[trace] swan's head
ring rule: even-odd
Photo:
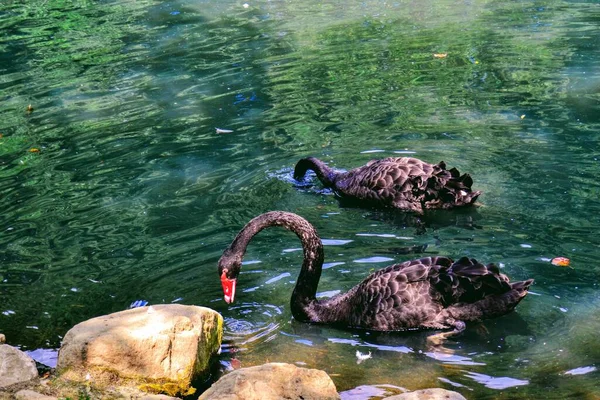
[[[241,269],[241,259],[227,250],[223,254],[218,263],[218,272],[220,277],[225,300],[228,304],[233,302],[234,300],[237,278]]]

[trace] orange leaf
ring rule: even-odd
[[[566,267],[570,265],[570,261],[568,258],[564,257],[556,257],[552,259],[551,262],[553,265],[562,267]]]
[[[31,153],[38,153],[41,151],[37,148],[30,148],[29,151]]]
[[[434,58],[446,58],[448,54],[446,53],[435,53],[433,54]]]

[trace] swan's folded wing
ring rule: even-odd
[[[373,315],[387,312],[404,304],[413,303],[423,299],[430,299],[431,295],[429,279],[432,269],[448,268],[452,263],[452,259],[445,257],[426,257],[420,259],[407,261],[384,268],[372,274],[357,286],[358,303],[363,307],[366,314]]]
[[[414,197],[413,191],[426,191],[428,178],[433,171],[433,166],[415,158],[386,158],[379,160],[374,160],[363,166],[350,171],[336,181],[336,188],[340,194],[368,201],[376,201],[391,206],[400,199],[408,202]]]

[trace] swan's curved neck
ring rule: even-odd
[[[251,220],[240,232],[236,237],[229,248],[229,254],[235,254],[242,258],[252,237],[264,229],[271,226],[281,226],[295,233],[302,242],[304,257],[301,271],[291,299],[291,308],[294,318],[303,321],[313,320],[309,309],[312,303],[316,303],[316,292],[321,273],[324,258],[323,247],[321,240],[313,226],[303,218],[291,213],[280,211],[273,211],[261,215]]]
[[[325,186],[332,187],[335,181],[336,173],[333,169],[328,166],[322,161],[318,159],[313,157],[311,157],[302,159],[296,164],[294,172],[294,178],[297,179],[303,178],[308,170],[311,170],[315,172],[318,178]]]

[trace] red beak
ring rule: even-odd
[[[225,300],[228,304],[233,302],[234,300],[236,284],[236,279],[228,279],[224,271],[221,276],[221,282],[224,294],[224,298]]]

